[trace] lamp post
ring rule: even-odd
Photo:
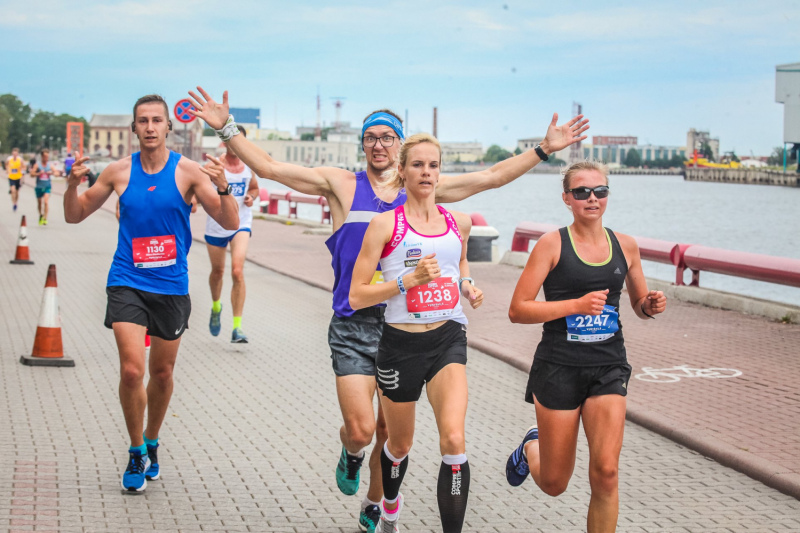
[[[32,133],[28,133],[27,135],[28,139],[28,153],[32,152],[31,151],[31,141]]]
[[[48,148],[51,150],[53,150],[53,136],[49,136],[49,141]]]
[[[61,148],[61,137],[58,137],[57,140],[56,144],[57,150],[60,154]]]
[[[42,141],[41,140],[41,145],[40,149],[44,149],[45,147],[46,135],[42,135],[41,137]]]

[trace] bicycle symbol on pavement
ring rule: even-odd
[[[734,378],[742,375],[742,371],[726,368],[709,368],[703,369],[697,368],[693,368],[688,365],[681,365],[670,368],[656,369],[649,367],[642,367],[643,373],[633,376],[637,379],[648,382],[659,383],[672,383],[680,381],[683,378],[708,378],[712,379],[725,378]]]

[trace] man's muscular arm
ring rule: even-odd
[[[67,223],[78,223],[82,221],[102,206],[114,190],[114,184],[116,176],[130,168],[130,157],[111,164],[102,171],[95,184],[79,196],[77,190],[83,176],[89,173],[89,169],[84,163],[89,160],[88,156],[77,159],[67,179],[67,188],[64,194],[64,207],[65,219]]]
[[[226,144],[238,157],[260,177],[278,182],[302,193],[329,197],[333,192],[332,180],[349,178],[351,173],[343,169],[328,167],[308,168],[293,164],[277,162],[268,154],[242,135],[235,135]],[[222,103],[218,103],[202,88],[198,87],[199,95],[189,90],[196,110],[190,112],[203,120],[216,130],[223,129],[229,115],[228,92],[224,91]]]

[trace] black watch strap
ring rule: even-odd
[[[542,161],[546,161],[550,158],[549,157],[544,151],[541,147],[540,144],[537,144],[534,149],[534,150],[538,156],[539,156]]]
[[[218,194],[221,196],[226,195],[230,195],[232,190],[232,187],[229,183],[224,191],[219,191],[221,190],[217,189]]]

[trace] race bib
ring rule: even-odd
[[[175,238],[174,234],[165,236],[147,237],[136,238],[132,239],[132,248],[134,264],[136,268],[156,268],[170,266],[176,264],[177,251]]]
[[[245,184],[244,182],[241,182],[237,183],[231,183],[231,194],[234,196],[244,196],[245,192]]]
[[[612,306],[604,305],[602,314],[598,315],[570,315],[566,317],[567,329],[567,340],[574,342],[597,342],[611,338],[619,329],[619,315]]]
[[[424,285],[417,286],[407,291],[406,298],[407,306],[409,313],[409,318],[445,317],[451,315],[459,300],[459,292],[457,278],[440,277]]]

